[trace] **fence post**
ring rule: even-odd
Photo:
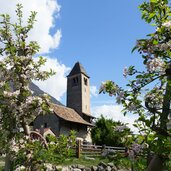
[[[104,145],[102,145],[101,149],[101,153],[103,153],[105,151],[106,147],[105,143]]]
[[[81,154],[81,140],[78,140],[77,143],[77,150],[76,148],[77,154],[77,158],[80,158]]]

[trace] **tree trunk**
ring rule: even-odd
[[[11,171],[12,169],[12,161],[10,155],[11,154],[6,154],[5,161],[5,167],[4,171]],[[29,137],[30,133],[30,129],[28,125],[24,123],[22,123],[22,124],[24,131],[25,135],[28,135]]]
[[[12,166],[12,164],[11,159],[9,154],[6,154],[5,161],[5,166],[4,171],[10,171]]]
[[[152,159],[149,165],[148,166],[147,171],[162,171],[163,167],[163,162],[161,158],[157,155],[155,155]]]
[[[29,125],[28,125],[24,122],[22,122],[22,126],[24,130],[25,135],[29,136],[30,134],[30,129]]]

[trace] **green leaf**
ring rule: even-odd
[[[143,76],[141,75],[137,75],[136,78],[143,78]]]
[[[158,1],[156,0],[150,0],[151,3],[158,3]]]
[[[158,43],[158,41],[154,39],[153,41],[153,45],[157,45]]]
[[[137,46],[136,46],[132,49],[131,53],[133,53],[137,48]]]
[[[150,13],[149,18],[150,19],[152,19],[155,15],[155,13]]]
[[[133,124],[134,127],[138,128],[137,124]]]
[[[152,22],[151,26],[157,26],[157,24],[153,23]]]

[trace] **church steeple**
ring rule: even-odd
[[[69,107],[75,109],[82,117],[84,113],[90,115],[90,90],[89,77],[86,72],[83,66],[78,62],[77,62],[67,77],[67,107]]]
[[[78,74],[82,73],[83,74],[89,78],[89,77],[86,72],[83,66],[78,62],[76,63],[75,64],[73,68],[69,74],[68,77]]]

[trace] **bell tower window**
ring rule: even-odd
[[[72,86],[78,86],[79,81],[78,78],[79,77],[74,77],[72,80]]]
[[[86,78],[84,78],[84,85],[88,86],[87,85],[87,81],[88,82]]]

